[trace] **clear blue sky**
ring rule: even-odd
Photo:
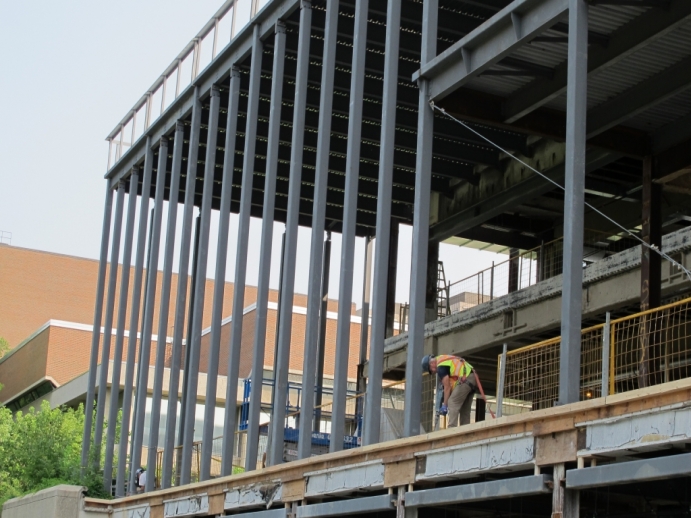
[[[115,2],[92,0],[0,0],[0,154],[0,230],[12,231],[12,245],[86,257],[96,258],[99,250],[107,157],[106,136],[180,51],[221,6],[223,0],[119,0]],[[456,280],[502,258],[491,254],[443,246],[441,254],[447,270],[447,279]],[[397,294],[398,301],[409,301],[410,230],[402,228]],[[303,229],[300,233],[298,265],[304,265],[296,276],[296,291],[306,292],[310,232]],[[253,221],[248,280],[252,285],[257,283],[259,221]],[[331,297],[337,296],[341,236],[336,235],[332,254]],[[361,297],[363,244],[358,240],[353,296],[357,302]],[[233,277],[236,218],[232,218],[227,278]],[[283,225],[276,225],[273,256],[276,260]],[[277,285],[277,259],[272,274],[272,284]],[[212,227],[212,249],[217,238]],[[213,276],[213,264],[209,265],[209,276]]]

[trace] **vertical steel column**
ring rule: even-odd
[[[255,470],[257,465],[259,434],[259,424],[261,409],[268,306],[275,202],[282,100],[286,35],[285,25],[281,22],[277,22],[275,29],[270,110],[262,224],[256,310],[255,333],[253,345],[253,358],[251,372],[251,386],[245,467],[247,471]]]
[[[211,88],[209,117],[202,202],[200,210],[201,221],[199,236],[199,249],[194,296],[194,308],[192,320],[190,352],[190,358],[188,382],[186,398],[186,411],[184,427],[181,473],[181,484],[189,484],[191,479],[192,448],[194,440],[194,429],[196,409],[199,362],[203,313],[204,308],[205,285],[208,257],[208,249],[216,154],[220,100],[220,92],[216,86]]]
[[[419,81],[419,96],[416,171],[412,249],[410,299],[410,322],[406,366],[405,407],[404,436],[412,436],[420,433],[422,382],[422,372],[420,362],[423,355],[427,274],[427,261],[429,242],[429,221],[434,117],[433,109],[429,106],[428,83],[424,78]],[[424,0],[423,12],[421,58],[421,64],[425,64],[436,56],[438,4],[438,0]]]
[[[367,353],[369,330],[370,297],[371,289],[372,251],[372,246],[373,242],[371,237],[367,236],[365,242],[364,272],[363,279],[363,293],[361,311],[360,342],[358,367],[357,374],[357,385],[356,390],[357,394],[363,394],[366,390],[366,379],[364,370],[367,359]],[[356,400],[356,409],[355,414],[362,419],[364,407],[364,398],[359,396]],[[362,433],[361,422],[358,423],[359,437]]]
[[[383,360],[387,313],[387,285],[389,274],[389,246],[391,231],[391,211],[393,180],[394,152],[397,96],[401,6],[401,2],[397,0],[389,0],[387,11],[381,139],[377,204],[376,235],[377,243],[374,260],[374,282],[372,300],[372,326],[367,389],[365,407],[363,446],[379,442]]]
[[[142,282],[145,254],[147,243],[146,237],[147,233],[152,171],[153,167],[153,153],[151,149],[151,139],[147,136],[146,149],[146,156],[144,165],[137,236],[137,250],[135,258],[135,269],[130,311],[129,333],[124,386],[120,440],[119,441],[118,458],[124,460],[118,463],[116,485],[116,496],[125,496],[125,490],[126,462],[130,430],[131,413],[138,333],[142,290]],[[135,461],[130,458],[130,470],[131,472]]]
[[[151,409],[150,429],[147,462],[147,466],[155,466],[157,461],[157,454],[159,443],[160,413],[167,342],[171,288],[172,269],[173,265],[180,182],[184,141],[184,124],[180,120],[176,124],[172,161],[171,178],[169,192],[168,211],[166,235],[159,315],[158,335]],[[155,476],[149,476],[146,482],[146,492],[155,489]],[[168,412],[172,411],[169,406]]]
[[[221,199],[219,214],[219,225],[213,301],[209,351],[209,358],[207,370],[207,383],[202,442],[202,452],[200,480],[208,480],[210,476],[210,470],[213,442],[220,347],[226,272],[226,267],[233,174],[234,170],[240,83],[240,71],[232,67],[230,77],[223,173]]]
[[[170,487],[171,483],[175,443],[175,438],[181,357],[183,350],[183,340],[188,283],[188,276],[190,252],[190,245],[193,222],[194,203],[197,175],[197,165],[201,116],[201,105],[198,94],[198,89],[195,89],[190,133],[188,157],[187,164],[184,208],[182,225],[175,311],[173,334],[172,355],[168,395],[168,411],[167,416],[162,475],[162,485],[164,489]]]
[[[119,182],[116,199],[115,218],[113,224],[109,275],[108,276],[108,286],[101,352],[101,365],[99,373],[96,418],[94,428],[94,451],[98,453],[98,464],[100,467],[100,455],[104,421],[107,390],[107,381],[110,359],[110,348],[111,344],[119,261],[120,242],[122,231],[122,223],[124,208],[124,202],[125,186],[124,182]],[[110,485],[105,489],[110,492]]]
[[[396,219],[390,219],[390,233],[388,239],[388,268],[385,280],[386,285],[385,312],[385,339],[394,336],[395,320],[395,308],[396,304],[395,300],[396,294],[397,276],[398,248],[400,229],[400,222]]]
[[[141,458],[147,399],[150,358],[156,290],[161,228],[168,153],[168,142],[166,138],[162,138],[159,145],[156,181],[154,214],[151,228],[149,258],[147,270],[147,283],[145,291],[145,301],[138,371],[137,389],[135,399],[133,450],[132,459],[137,461]],[[162,340],[165,348],[165,336],[157,336],[157,343]],[[158,434],[158,429],[150,428],[149,434]],[[130,473],[130,483],[133,484],[135,473]]]
[[[274,397],[270,432],[271,438],[270,450],[267,456],[269,465],[275,465],[283,462],[283,443],[285,420],[287,387],[292,327],[292,311],[294,292],[300,197],[303,160],[306,105],[312,15],[311,2],[307,0],[301,0],[300,23],[298,42],[291,152],[291,160],[286,228],[286,241],[280,305],[280,321],[277,339],[277,370],[275,374]]]
[[[313,430],[320,433],[321,411],[323,388],[327,320],[330,267],[331,249],[331,232],[327,230],[327,236],[323,246],[323,256],[321,278],[321,305],[319,317],[319,324],[318,347],[316,358],[316,385],[314,421]]]
[[[339,301],[338,308],[331,431],[330,452],[340,451],[343,447],[343,438],[345,434],[345,423],[348,364],[350,341],[352,286],[354,269],[354,253],[356,232],[358,192],[364,85],[367,30],[368,1],[356,2],[355,22],[353,40],[353,59],[352,64],[345,183],[339,287]]]
[[[247,255],[254,170],[258,112],[263,51],[263,44],[260,38],[260,26],[255,24],[253,34],[251,66],[244,156],[236,254],[234,290],[229,361],[227,369],[227,388],[225,410],[222,461],[221,472],[223,476],[232,474],[233,451],[237,419],[237,390],[242,339],[245,287],[246,283]]]
[[[127,310],[127,301],[129,290],[129,282],[137,198],[138,176],[136,169],[130,176],[128,202],[128,208],[125,232],[121,282],[118,309],[118,317],[115,344],[113,370],[111,384],[111,395],[106,436],[106,446],[104,466],[104,486],[110,493],[112,486],[115,437],[117,417],[119,408],[119,398],[125,325]],[[118,464],[127,462],[125,458],[118,458]]]
[[[302,399],[298,448],[298,459],[311,457],[311,441],[313,425],[315,372],[314,361],[317,349],[319,316],[321,303],[321,278],[323,245],[325,225],[332,113],[339,6],[338,0],[327,0],[322,63],[322,78],[320,88],[320,103],[312,221],[311,250],[309,272],[306,324],[303,359]],[[351,114],[353,105],[359,101],[351,96]],[[357,168],[355,186],[357,190]],[[360,94],[360,106],[362,102]]]
[[[569,25],[568,48],[566,145],[565,174],[565,191],[563,257],[563,283],[561,317],[561,334],[559,392],[559,404],[565,404],[580,401],[580,371],[582,292],[582,271],[584,224],[585,145],[586,135],[587,85],[588,19],[588,6],[586,0],[569,0]]]
[[[98,360],[98,353],[101,334],[101,322],[102,318],[108,248],[109,248],[113,192],[107,181],[102,230],[102,237],[99,262],[96,299],[94,314],[94,322],[89,367],[85,408],[85,423],[83,433],[81,460],[81,469],[83,474],[87,467],[89,459],[92,423]],[[101,455],[97,455],[95,463],[97,468]]]
[[[101,352],[101,358],[99,374],[96,416],[94,428],[94,451],[98,458],[93,461],[95,466],[100,467],[100,455],[103,430],[107,389],[107,379],[110,357],[110,348],[115,300],[115,293],[117,285],[119,253],[121,235],[125,184],[120,181],[117,191],[115,215],[111,248],[110,268],[108,278],[108,290],[106,300],[106,309]],[[106,486],[104,481],[104,487],[106,491],[110,491],[110,484]]]

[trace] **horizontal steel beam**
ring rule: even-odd
[[[488,69],[544,31],[564,17],[568,8],[568,0],[516,0],[438,56],[413,75],[413,80],[424,77],[430,80],[430,98],[435,101],[442,99]]]
[[[686,22],[691,16],[691,1],[677,0],[667,9],[654,9],[646,12],[620,28],[612,34],[606,47],[590,50],[588,58],[588,73],[597,72],[614,65],[654,41],[664,36]],[[505,106],[506,122],[511,123],[538,108],[566,91],[567,77],[567,65],[566,61],[555,68],[553,79],[538,79],[521,88],[507,99]]]
[[[407,492],[405,496],[405,504],[406,508],[423,507],[437,507],[455,504],[464,504],[469,502],[484,501],[500,498],[507,498],[552,493],[550,483],[552,479],[551,475],[542,474],[540,475],[498,480],[489,482],[481,482],[419,491]]]
[[[235,516],[241,516],[244,518],[287,518],[287,508],[279,508],[275,509],[259,511],[244,513],[239,513]]]
[[[616,463],[602,466],[572,470],[566,471],[566,487],[572,489],[582,489],[619,484],[635,483],[672,478],[691,475],[691,453],[666,456],[653,459]]]
[[[378,496],[350,499],[317,504],[304,505],[297,508],[297,518],[318,518],[342,516],[346,515],[368,513],[393,510],[394,508],[392,496],[387,494]]]
[[[507,190],[503,190],[498,193],[462,210],[434,225],[430,229],[429,241],[442,241],[481,224],[513,207],[523,204],[556,188],[554,184],[534,173],[531,177]],[[618,159],[618,155],[599,150],[589,150],[586,156],[586,174]],[[556,182],[563,185],[564,175],[564,164],[562,163],[543,172],[547,177]]]

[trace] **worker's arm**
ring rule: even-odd
[[[442,405],[448,405],[449,398],[451,393],[451,385],[449,376],[444,376],[446,377],[442,378],[442,383],[444,391],[444,399],[443,397]]]

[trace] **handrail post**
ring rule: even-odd
[[[609,393],[610,374],[609,370],[610,366],[610,336],[611,316],[610,312],[606,312],[606,319],[603,330],[602,364],[602,380],[601,397],[607,397]]]
[[[494,296],[494,282],[495,264],[492,260],[492,264],[490,276],[490,301],[493,300]]]
[[[499,384],[497,394],[497,409],[496,414],[497,418],[502,416],[503,398],[505,387],[506,364],[507,354],[507,343],[503,343],[503,350],[501,356],[500,365]]]

